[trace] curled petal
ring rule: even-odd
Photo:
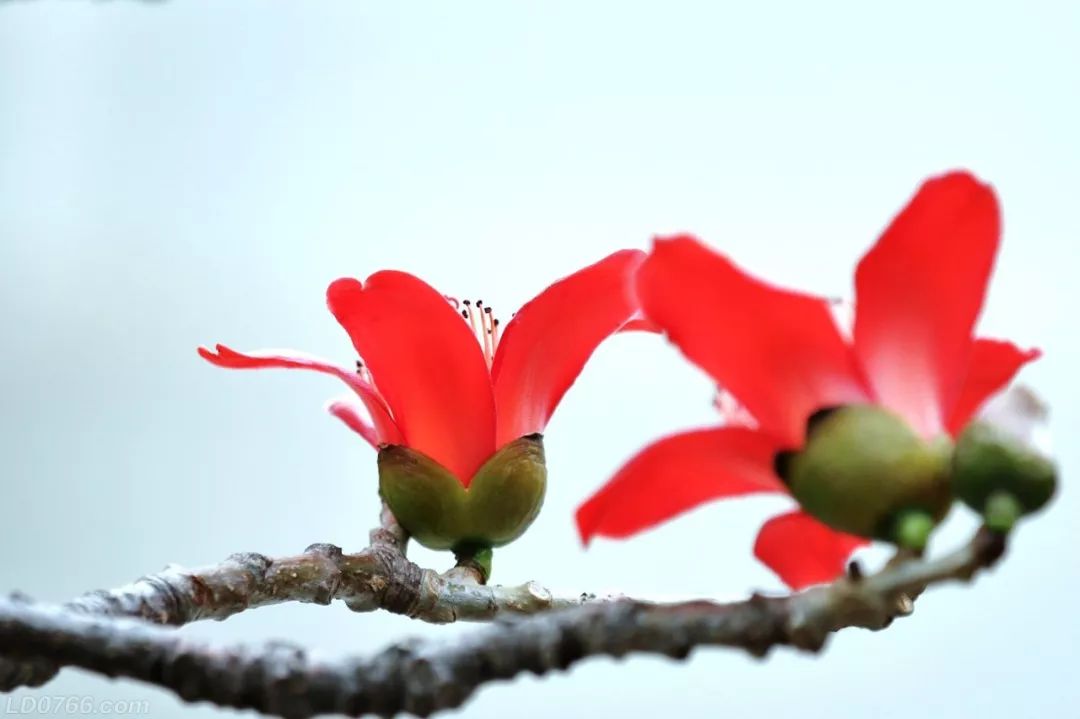
[[[342,399],[336,399],[327,403],[326,410],[332,415],[338,418],[348,427],[358,434],[377,450],[380,444],[378,436],[373,426],[364,419],[357,408],[349,401]]]
[[[855,550],[870,543],[866,539],[833,530],[804,512],[796,511],[771,518],[762,526],[754,546],[755,556],[773,571],[792,589],[799,590],[814,584],[829,582],[843,575],[850,557]]]
[[[492,378],[497,409],[497,442],[499,446],[520,437],[543,430],[560,400],[579,375],[588,359],[601,342],[633,319],[638,308],[631,282],[632,275],[645,257],[640,250],[622,250],[555,283],[521,308],[506,327],[492,364]]]
[[[633,458],[605,485],[577,510],[576,519],[581,540],[586,544],[595,536],[625,538],[685,512],[709,500],[765,492],[787,492],[773,470],[773,460],[782,443],[770,436],[744,427],[726,427],[717,429],[699,430],[671,436],[650,445]]]
[[[973,342],[973,327],[982,307],[999,240],[1000,228],[999,210],[993,190],[966,172],[955,172],[928,180],[898,215],[859,264],[856,274],[855,352],[879,401],[902,415],[925,436],[944,430],[951,408],[958,402]]]
[[[490,378],[481,349],[472,332],[444,296],[418,278],[400,271],[384,271],[371,275],[364,284],[354,279],[339,279],[331,284],[326,294],[329,308],[350,336],[352,343],[366,364],[393,413],[408,446],[423,453],[440,463],[467,485],[474,473],[494,452],[494,406]]]
[[[214,351],[203,347],[198,348],[199,355],[215,366],[233,369],[254,369],[277,368],[309,370],[338,377],[355,391],[366,407],[371,417],[376,440],[373,445],[381,443],[397,444],[403,441],[400,431],[378,391],[354,372],[317,357],[291,350],[261,350],[242,354],[222,344],[217,344]]]
[[[968,368],[959,395],[950,414],[947,428],[952,435],[958,434],[986,401],[1007,386],[1018,371],[1027,363],[1041,357],[1041,351],[1037,349],[1022,350],[1011,342],[992,339],[977,339],[973,345]]]
[[[662,327],[681,351],[741,401],[762,427],[797,447],[803,440],[806,419],[818,408],[869,399],[849,348],[833,320],[828,300],[776,288],[752,277],[690,236],[656,239],[654,249],[638,273],[638,291],[646,314]]]

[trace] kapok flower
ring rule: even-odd
[[[757,537],[754,554],[794,589],[842,575],[851,552],[874,537],[917,543],[949,508],[950,443],[987,399],[1007,384],[1023,364],[1040,356],[1037,350],[1020,351],[1013,343],[973,337],[999,241],[999,210],[993,190],[963,171],[929,179],[860,262],[855,274],[855,318],[850,335],[838,326],[827,299],[766,285],[688,235],[658,240],[636,277],[644,314],[662,328],[677,347],[740,403],[744,421],[665,437],[640,452],[576,512],[582,541],[598,536],[625,538],[710,500],[766,492],[794,494],[802,509],[768,519]],[[916,510],[911,523],[898,523],[903,509]]]
[[[553,284],[521,308],[504,328],[485,303],[449,299],[413,275],[397,271],[378,271],[364,282],[346,277],[333,282],[327,290],[327,306],[348,334],[361,359],[355,370],[293,351],[238,352],[219,344],[214,351],[200,347],[198,354],[217,366],[236,369],[283,368],[311,370],[335,376],[347,384],[363,406],[344,400],[331,402],[327,409],[379,451],[380,493],[401,524],[421,543],[436,549],[475,550],[505,544],[523,533],[539,511],[547,481],[541,436],[555,408],[602,340],[622,328],[640,323],[631,279],[646,253],[624,249]]]

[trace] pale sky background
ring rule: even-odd
[[[47,601],[122,583],[167,564],[204,565],[241,550],[290,555],[319,540],[359,550],[377,514],[374,452],[321,411],[322,401],[342,391],[330,378],[287,372],[230,373],[199,361],[195,345],[223,341],[241,349],[286,345],[351,363],[350,343],[323,306],[328,281],[390,267],[412,270],[447,293],[483,297],[505,316],[549,282],[622,246],[646,247],[652,234],[690,229],[773,280],[833,295],[849,294],[853,264],[924,176],[962,165],[995,183],[1005,208],[1005,243],[982,329],[1047,351],[1023,378],[1049,399],[1066,487],[1050,510],[1021,529],[1003,566],[971,587],[937,589],[920,600],[916,614],[882,633],[845,631],[817,658],[779,650],[762,663],[732,651],[700,650],[685,664],[657,658],[588,661],[569,674],[486,687],[466,708],[466,717],[654,716],[953,717],[1076,716],[1080,565],[1076,560],[1080,413],[1076,389],[1080,164],[1080,5],[1068,2],[873,3],[283,2],[0,0],[0,593],[18,589]],[[637,448],[664,433],[711,422],[709,382],[656,338],[625,335],[600,349],[548,428],[550,487],[544,512],[528,535],[495,555],[496,582],[534,580],[570,590],[732,597],[781,587],[749,554],[757,525],[786,503],[774,498],[711,505],[635,540],[579,548],[572,510]],[[430,627],[382,613],[357,616],[340,605],[272,607],[182,631],[222,643],[283,638],[333,653],[370,653],[403,636],[452,637],[469,626]],[[230,712],[183,705],[163,691],[68,670],[41,694],[149,701],[153,718],[222,716]],[[962,540],[972,521],[958,510],[934,549]],[[428,565],[445,567],[448,557],[414,551]]]

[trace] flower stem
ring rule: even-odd
[[[491,577],[493,550],[489,547],[466,546],[453,549],[457,567],[472,569],[479,575],[482,584],[486,584]]]

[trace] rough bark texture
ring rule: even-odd
[[[992,565],[1005,551],[1005,537],[982,529],[965,547],[934,561],[905,558],[868,577],[855,574],[831,584],[784,597],[756,597],[728,604],[708,602],[658,604],[622,599],[558,609],[531,616],[502,619],[450,645],[413,642],[397,644],[369,658],[320,659],[299,647],[276,643],[259,648],[217,648],[193,642],[143,622],[75,612],[69,608],[36,606],[23,600],[0,600],[0,651],[17,659],[77,666],[112,677],[125,676],[168,688],[187,701],[203,701],[297,719],[322,714],[391,716],[404,710],[422,716],[461,705],[481,685],[529,671],[538,674],[566,668],[585,657],[645,652],[683,658],[699,645],[739,647],[759,656],[778,644],[818,652],[830,634],[844,627],[882,628],[910,608],[910,598],[936,582],[970,579],[979,569]],[[335,592],[313,595],[328,602]]]
[[[325,604],[341,599],[352,611],[365,612],[381,609],[431,623],[490,620],[509,614],[528,614],[595,601],[592,595],[557,596],[534,582],[512,587],[484,586],[476,570],[462,565],[442,574],[409,561],[405,554],[406,536],[388,512],[383,512],[380,527],[372,531],[370,547],[352,555],[331,544],[312,544],[300,555],[274,559],[255,553],[234,554],[218,565],[198,569],[170,568],[115,589],[91,592],[62,605],[69,613],[134,618],[157,624],[177,626],[204,619],[222,620],[249,609],[286,602]],[[0,691],[9,691],[19,686],[39,686],[52,679],[58,669],[53,663],[39,660],[16,661],[0,656]]]

